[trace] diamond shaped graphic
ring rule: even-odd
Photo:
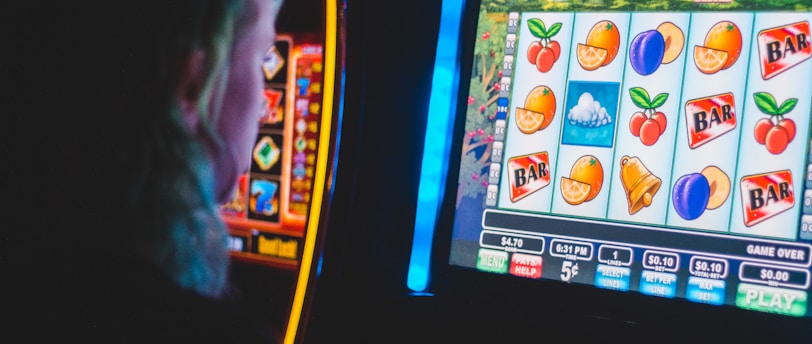
[[[274,166],[278,162],[281,155],[281,151],[274,142],[270,136],[263,136],[256,145],[253,152],[253,157],[258,166],[263,170],[268,170]]]
[[[285,60],[274,45],[266,54],[263,61],[262,68],[265,75],[266,80],[271,81],[277,73],[281,70],[285,62]]]
[[[301,152],[305,150],[307,147],[307,143],[304,137],[299,136],[299,137],[296,138],[295,143],[295,147],[297,151],[297,152]]]

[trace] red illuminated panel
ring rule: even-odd
[[[541,277],[542,271],[542,257],[538,256],[518,253],[514,253],[511,258],[510,269],[510,274],[517,276],[537,279]]]
[[[286,149],[290,158],[286,167],[289,182],[286,186],[283,208],[283,215],[287,220],[303,223],[308,211],[312,193],[316,153],[318,148],[318,131],[321,115],[323,68],[323,49],[321,44],[306,43],[295,46],[293,56],[292,87],[290,91],[293,103],[293,109],[290,122],[286,124]]]

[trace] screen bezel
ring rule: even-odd
[[[672,299],[644,295],[636,291],[623,292],[603,289],[588,285],[568,284],[563,282],[543,279],[535,280],[508,275],[500,275],[452,265],[449,262],[460,168],[462,143],[465,129],[467,100],[473,61],[474,42],[477,38],[477,29],[480,1],[467,1],[463,10],[460,46],[458,92],[445,185],[433,246],[430,292],[442,299],[445,307],[458,310],[454,314],[471,316],[473,320],[485,314],[493,314],[488,321],[493,326],[477,329],[483,333],[509,330],[521,338],[540,338],[539,329],[573,329],[604,328],[613,329],[632,341],[655,339],[647,337],[633,338],[639,335],[660,335],[661,340],[679,338],[704,340],[713,338],[726,341],[739,340],[752,341],[757,338],[767,340],[812,341],[812,332],[808,330],[812,324],[812,318],[806,317],[799,318],[740,309],[731,305],[713,306],[676,298]],[[523,323],[528,316],[536,320],[538,328],[526,329],[513,325]]]

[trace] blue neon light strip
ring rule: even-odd
[[[434,71],[425,139],[416,213],[414,235],[406,287],[415,292],[424,292],[428,286],[430,273],[431,247],[444,186],[448,152],[450,146],[452,121],[455,109],[458,73],[457,55],[462,14],[465,0],[445,0],[442,5]]]

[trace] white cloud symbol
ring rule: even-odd
[[[568,114],[568,118],[571,124],[583,127],[597,127],[610,124],[612,120],[608,114],[606,108],[602,107],[599,101],[594,100],[593,96],[590,93],[586,92],[579,97],[578,104],[571,108]]]

